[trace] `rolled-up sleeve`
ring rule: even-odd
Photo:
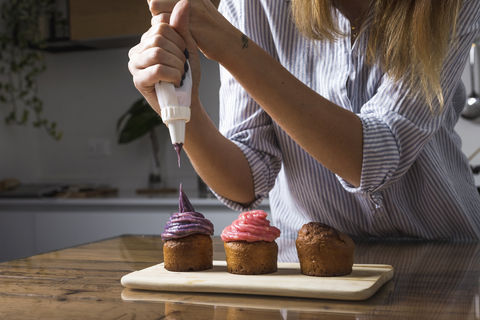
[[[363,128],[363,160],[360,186],[356,188],[343,179],[337,176],[343,187],[349,192],[370,194],[388,186],[401,178],[416,160],[433,137],[442,127],[444,128],[450,124],[449,120],[457,118],[452,102],[457,85],[461,82],[461,75],[463,71],[471,44],[478,30],[462,33],[453,42],[443,65],[441,83],[444,105],[442,110],[438,99],[434,99],[431,109],[424,99],[414,94],[401,82],[395,82],[386,75],[382,78],[376,94],[364,105],[358,115],[362,122]],[[451,132],[452,128],[445,129]],[[418,83],[413,87],[419,87]]]

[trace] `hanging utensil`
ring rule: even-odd
[[[471,93],[467,99],[465,107],[461,115],[464,119],[472,120],[480,116],[480,99],[478,95],[475,91],[476,86],[475,85],[475,57],[476,45],[477,44],[473,43],[470,50],[470,70],[472,89]]]

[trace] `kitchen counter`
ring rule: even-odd
[[[231,294],[154,292],[128,289],[121,285],[120,280],[124,275],[162,262],[162,242],[159,236],[142,236],[125,235],[97,242],[7,262],[0,263],[0,319],[209,319],[274,319],[283,320],[318,319],[478,319],[480,310],[479,286],[480,274],[480,244],[476,242],[425,241],[409,240],[355,240],[356,248],[354,261],[358,264],[389,264],[395,268],[394,277],[384,285],[369,300],[357,301],[325,300]],[[225,260],[225,255],[222,243],[218,237],[214,237],[214,260]]]
[[[147,195],[145,194],[138,194],[133,190],[121,190],[116,194],[111,196],[97,197],[71,198],[67,196],[61,197],[16,198],[0,198],[0,211],[12,207],[18,208],[18,206],[30,207],[47,206],[93,206],[146,206],[171,205],[178,207],[178,192],[171,192]],[[184,190],[193,206],[197,205],[202,206],[225,206],[212,193],[208,192],[206,196],[201,196],[197,190]],[[268,198],[263,201],[261,205],[265,207],[269,205]]]
[[[178,192],[149,195],[139,195],[133,190],[120,190],[116,196],[93,198],[73,198],[61,197],[0,199],[0,262],[37,254],[94,241],[123,234],[138,234],[157,235],[163,233],[163,228],[171,215],[178,211]],[[225,227],[238,217],[239,213],[228,208],[211,194],[207,197],[201,197],[197,190],[185,190],[195,210],[202,213],[215,224],[215,234],[219,235]],[[258,208],[270,213],[268,198]]]

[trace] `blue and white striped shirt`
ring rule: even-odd
[[[362,34],[352,46],[349,35],[332,43],[307,40],[298,34],[290,14],[288,0],[221,0],[220,10],[229,21],[276,59],[296,77],[322,96],[358,115],[363,123],[363,161],[360,187],[356,188],[324,167],[300,147],[274,122],[225,69],[221,68],[220,111],[220,131],[243,151],[251,167],[257,200],[248,208],[219,196],[224,203],[235,210],[251,210],[269,194],[271,206],[271,222],[283,232],[279,240],[279,261],[297,261],[294,242],[302,225],[311,221],[323,222],[355,237],[410,237],[430,239],[480,239],[480,200],[468,162],[461,150],[461,141],[453,129],[465,102],[465,89],[460,79],[472,43],[480,26],[480,0],[465,0],[458,21],[458,40],[449,52],[443,68],[442,86],[445,102],[444,111],[439,115],[433,116],[427,104],[409,94],[408,89],[400,83],[396,83],[376,65],[368,65],[364,56],[368,32]],[[350,32],[350,22],[339,13],[338,25],[346,34]],[[371,13],[364,22],[367,30],[372,21]],[[318,119],[318,126],[329,119]]]

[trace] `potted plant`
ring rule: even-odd
[[[42,49],[46,47],[47,41],[46,28],[41,27],[53,20],[57,13],[54,0],[6,0],[1,4],[0,17],[0,105],[7,109],[7,114],[4,119],[6,124],[23,125],[30,123],[37,128],[43,128],[54,140],[61,140],[62,132],[58,131],[56,122],[46,119],[42,114],[44,107],[43,101],[38,97],[38,77],[47,69]]]
[[[142,137],[148,134],[150,139],[153,154],[154,166],[154,170],[149,176],[149,189],[160,189],[162,182],[160,174],[160,163],[158,155],[159,149],[159,143],[157,134],[155,128],[159,125],[161,129],[166,126],[161,126],[163,122],[155,111],[150,106],[144,98],[140,98],[118,119],[117,124],[118,144],[124,144],[129,143]]]

